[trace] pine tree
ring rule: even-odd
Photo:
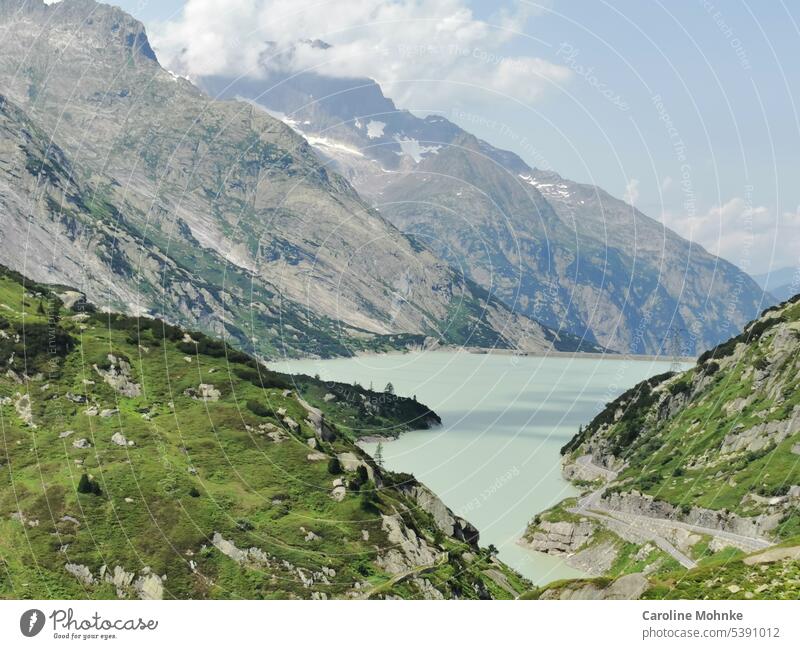
[[[384,467],[383,444],[379,441],[374,454],[374,459],[377,465],[382,468]]]

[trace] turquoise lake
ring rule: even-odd
[[[390,381],[398,395],[415,396],[442,416],[442,426],[432,430],[403,433],[399,439],[383,443],[384,464],[387,468],[411,473],[436,492],[453,511],[472,522],[481,532],[481,545],[496,545],[501,559],[537,584],[580,574],[556,558],[528,550],[517,543],[532,516],[577,491],[561,477],[559,449],[608,402],[639,381],[670,369],[668,361],[559,356],[541,357],[437,351],[376,355],[348,359],[288,361],[272,365],[276,370],[317,375],[324,379],[360,383],[380,391]],[[363,442],[361,447],[374,454],[376,444]]]

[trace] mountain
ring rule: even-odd
[[[535,517],[524,536],[533,549],[565,556],[567,561],[603,579],[627,577],[628,597],[789,597],[798,592],[797,559],[800,555],[800,300],[800,295],[762,313],[735,337],[702,354],[694,367],[678,374],[668,373],[642,382],[612,402],[563,448],[563,474],[585,490],[581,497],[566,501]],[[576,581],[565,589],[554,587],[548,596],[572,596],[588,584]]]
[[[264,106],[304,136],[329,166],[344,175],[387,219],[428,246],[504,302],[557,330],[566,330],[607,347],[621,351],[691,355],[734,334],[761,309],[762,294],[751,278],[734,266],[691,243],[598,187],[569,181],[554,172],[530,168],[521,158],[477,138],[440,115],[421,118],[397,108],[370,79],[332,79],[312,73],[285,75],[264,70],[261,78],[202,77],[197,82],[214,96],[237,98]]]
[[[787,300],[797,292],[798,286],[798,282],[797,275],[798,271],[796,267],[785,267],[762,274],[753,276],[753,278],[763,290],[774,296],[774,302],[776,303]]]
[[[217,340],[155,320],[98,312],[72,290],[41,285],[0,267],[0,405],[4,441],[0,454],[0,598],[31,599],[290,598],[511,598],[531,586],[479,545],[477,531],[411,476],[385,471],[354,444],[352,429],[373,434],[438,423],[438,416],[414,400],[270,371],[262,364]]]
[[[582,344],[517,314],[384,219],[341,176],[323,167],[304,138],[260,109],[240,102],[212,100],[189,82],[161,68],[141,24],[119,9],[87,0],[67,0],[56,4],[3,0],[0,4],[0,59],[2,155],[0,166],[0,202],[4,215],[0,261],[39,280],[73,285],[104,308],[153,315],[231,339],[239,346],[272,359],[286,354],[326,356],[434,343],[511,347],[527,350],[574,349]]]

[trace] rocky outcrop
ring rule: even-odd
[[[444,503],[444,502],[429,489],[421,484],[417,483],[400,486],[401,490],[412,498],[421,508],[432,516],[437,527],[445,534],[477,547],[479,540],[479,532],[473,525],[464,519],[455,515]]]
[[[761,553],[748,556],[743,559],[744,565],[759,565],[787,560],[794,561],[800,561],[800,546],[793,546],[795,547],[772,548]]]
[[[550,522],[542,521],[531,530],[527,531],[525,539],[530,548],[538,551],[556,555],[571,554],[576,552],[588,542],[590,541],[596,529],[596,525],[585,519],[579,522],[565,521]]]
[[[314,431],[318,441],[331,442],[336,439],[336,432],[326,421],[322,412],[309,404],[301,397],[297,396],[297,400],[307,412],[307,417],[306,422]]]
[[[207,402],[218,402],[221,396],[221,391],[212,384],[206,384],[202,383],[196,388],[189,388],[184,391],[184,395],[196,400]]]
[[[619,578],[607,584],[600,582],[586,582],[578,581],[565,586],[546,590],[540,594],[540,599],[550,600],[554,599],[563,600],[625,600],[638,599],[650,586],[649,581],[642,573],[633,573]]]
[[[604,506],[613,511],[661,519],[667,519],[755,538],[765,538],[780,522],[782,514],[769,514],[750,517],[745,517],[723,510],[712,510],[693,506],[687,514],[670,504],[647,495],[634,491],[625,493],[614,492],[602,499]]]
[[[423,539],[419,537],[413,529],[407,526],[399,515],[381,515],[382,522],[381,527],[386,534],[390,546],[379,555],[376,563],[389,573],[397,575],[419,568],[433,566],[439,561],[446,558],[447,554],[431,546]]]
[[[86,585],[92,585],[95,581],[91,571],[87,566],[81,564],[71,563],[67,563],[65,566],[65,570],[83,584]]]
[[[14,406],[19,417],[23,422],[23,423],[32,428],[36,427],[33,420],[32,407],[31,399],[29,393],[18,394]]]
[[[147,573],[140,575],[133,584],[133,588],[140,599],[145,600],[159,600],[163,599],[164,591],[164,585],[165,577],[150,573],[148,568],[146,568]]]
[[[789,436],[800,432],[800,407],[796,406],[793,411],[791,417],[783,420],[775,420],[761,423],[746,429],[738,424],[733,431],[724,438],[720,449],[720,453],[733,453],[742,451],[751,452],[756,452],[773,445],[777,445]]]
[[[219,532],[214,532],[212,539],[212,544],[223,554],[240,564],[248,564],[256,566],[266,567],[270,565],[270,560],[267,554],[258,548],[254,547],[243,550],[238,548],[233,541],[227,540]]]
[[[99,570],[97,576],[93,574],[89,567],[81,564],[67,563],[64,569],[82,584],[88,587],[104,582],[111,584],[115,587],[117,597],[122,598],[133,595],[143,600],[158,600],[163,599],[166,576],[161,576],[154,574],[149,566],[145,566],[141,571],[138,577],[134,572],[128,572],[122,567],[118,565],[110,572],[105,564]]]
[[[108,354],[107,358],[110,364],[108,368],[102,368],[97,365],[93,366],[94,370],[102,377],[105,382],[113,388],[121,395],[127,397],[139,397],[142,393],[140,384],[136,383],[132,380],[131,364],[126,360],[117,357],[113,354]]]
[[[337,457],[343,470],[347,472],[355,472],[361,467],[365,468],[369,480],[375,480],[376,474],[374,467],[365,460],[357,455],[353,452],[346,452],[337,454]]]
[[[117,596],[121,598],[126,596],[130,590],[136,576],[135,573],[124,570],[121,566],[117,565],[111,572],[107,571],[106,566],[101,567],[100,578],[108,583],[112,584],[115,588]]]

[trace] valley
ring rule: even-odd
[[[746,188],[744,198],[697,186],[681,204],[676,172],[626,178],[624,200],[596,184],[591,170],[559,172],[537,156],[537,165],[470,132],[464,109],[413,112],[397,104],[367,70],[296,66],[295,55],[318,61],[356,53],[316,36],[259,42],[243,69],[223,57],[227,37],[161,49],[140,21],[119,8],[90,0],[0,0],[0,599],[250,600],[791,599],[800,599],[800,299],[790,245],[797,214]],[[208,47],[215,64],[196,74],[195,44]],[[546,66],[563,88],[572,73],[558,62]],[[488,28],[465,7],[455,22]],[[525,141],[557,142],[532,128]],[[698,151],[697,180],[710,173]],[[595,145],[578,137],[576,151]]]
[[[404,432],[398,439],[380,444],[385,464],[389,469],[412,473],[429,486],[456,512],[471,521],[479,529],[483,542],[496,546],[499,558],[538,585],[582,574],[559,559],[523,548],[518,542],[533,514],[579,492],[561,477],[558,465],[560,447],[566,443],[576,428],[594,414],[603,403],[643,378],[665,371],[670,365],[667,361],[606,358],[529,357],[440,351],[315,361],[288,361],[279,365],[282,370],[319,375],[323,381],[333,379],[383,388],[389,380],[400,394],[415,394],[442,416],[442,426],[428,431]],[[356,433],[371,440],[361,446],[375,458],[377,446],[373,430]]]

